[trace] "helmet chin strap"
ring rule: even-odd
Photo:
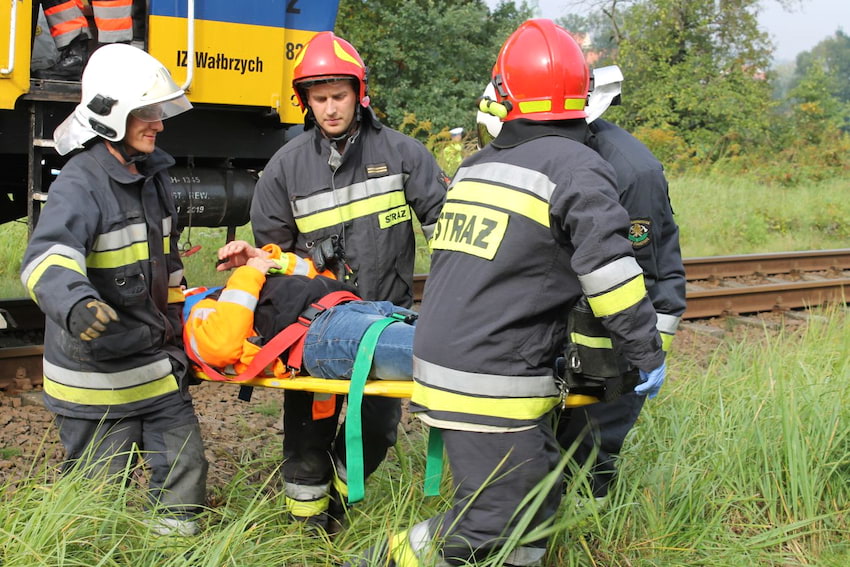
[[[143,162],[151,155],[148,153],[140,152],[130,155],[128,149],[125,143],[122,141],[118,143],[110,143],[111,146],[120,154],[126,165]]]

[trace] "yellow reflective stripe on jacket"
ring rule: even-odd
[[[123,249],[100,252],[91,252],[86,259],[86,266],[93,268],[116,268],[129,265],[139,261],[149,260],[149,251],[148,244],[146,241],[130,245]]]
[[[406,204],[406,197],[404,192],[400,190],[389,193],[372,196],[362,200],[339,206],[339,207],[296,218],[296,224],[300,232],[311,232],[383,211],[388,209]]]
[[[456,200],[469,201],[506,209],[526,217],[535,222],[549,228],[549,205],[547,201],[542,200],[538,197],[518,190],[506,187],[473,181],[461,181],[448,191],[447,200]]]
[[[169,287],[168,290],[167,301],[169,304],[174,303],[184,303],[185,299],[184,293],[180,287]]]
[[[602,337],[590,336],[574,332],[570,334],[570,340],[574,343],[591,348],[604,349],[613,349],[612,340],[608,337]]]
[[[26,278],[26,287],[32,299],[38,303],[34,290],[36,285],[43,275],[46,270],[51,267],[58,267],[71,270],[85,276],[86,272],[85,268],[75,259],[59,253],[49,253],[32,268],[28,266],[29,274]],[[55,247],[50,250],[52,251],[56,248],[67,248],[65,247]]]
[[[48,376],[44,376],[43,388],[48,395],[63,401],[88,405],[118,405],[131,403],[149,399],[162,395],[177,391],[178,387],[177,380],[172,373],[161,378],[138,386],[123,389],[109,390],[104,390],[81,388],[61,384],[52,380]]]
[[[484,416],[521,420],[532,420],[543,416],[558,404],[560,400],[559,396],[540,398],[505,398],[479,397],[437,390],[415,380],[411,400],[430,410],[456,412]]]
[[[642,274],[625,284],[606,293],[594,296],[588,296],[588,302],[595,316],[600,317],[609,316],[621,312],[638,303],[645,297],[646,292],[643,275]]]

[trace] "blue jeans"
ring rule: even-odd
[[[410,310],[398,307],[387,301],[353,301],[329,309],[318,316],[310,326],[304,342],[302,366],[309,375],[329,379],[351,379],[353,364],[363,335],[371,324],[394,313],[413,314]],[[380,336],[375,351],[369,378],[389,380],[411,380],[414,325],[398,322],[388,326]]]

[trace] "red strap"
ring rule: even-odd
[[[210,379],[216,381],[239,382],[250,380],[258,375],[282,353],[289,349],[288,366],[300,371],[303,351],[303,341],[311,322],[300,318],[297,322],[291,324],[282,330],[262,347],[245,370],[237,376],[227,376],[223,375],[196,356],[191,346],[188,334],[187,327],[184,327],[184,339],[185,349],[189,357],[200,366]],[[312,305],[318,308],[322,311],[346,301],[355,301],[361,299],[349,291],[337,291],[326,295]]]

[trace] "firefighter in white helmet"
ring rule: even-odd
[[[177,215],[167,168],[175,161],[156,146],[157,135],[164,129],[162,120],[192,107],[163,65],[143,51],[125,44],[104,46],[92,55],[83,73],[81,103],[53,134],[60,154],[83,148],[68,161],[55,181],[23,258],[22,281],[45,315],[44,398],[47,408],[56,414],[59,434],[67,454],[65,471],[78,466],[89,473],[119,474],[132,469],[132,463],[143,454],[151,472],[149,488],[156,516],[150,519],[156,533],[190,535],[199,532],[197,516],[204,504],[207,467],[199,425],[188,390],[189,366],[182,344],[183,267],[178,252]]]
[[[613,65],[592,70],[593,84],[585,110],[591,136],[586,143],[614,167],[620,202],[630,215],[629,237],[637,260],[643,270],[648,293],[657,312],[657,325],[666,352],[669,348],[685,308],[685,277],[679,243],[678,229],[668,195],[668,185],[662,166],[645,145],[620,127],[600,118],[611,105],[620,103],[623,76],[619,66]],[[581,466],[595,454],[595,460],[590,469],[592,497],[604,500],[616,473],[616,460],[627,434],[636,422],[646,396],[628,392],[603,402],[566,410],[561,414],[556,432],[559,443],[565,450],[577,443],[573,459]],[[610,344],[610,339],[600,322],[587,317],[588,309],[582,304],[573,311],[575,325],[582,326],[576,332],[585,337],[595,332],[594,340],[571,341],[572,366],[584,358],[580,374],[604,379],[616,387],[625,386],[634,378],[635,370],[610,349],[595,349],[588,354],[583,343]],[[498,118],[479,110],[477,114],[479,146],[485,145],[499,134],[501,123]],[[495,89],[488,83],[483,98],[495,99]],[[565,367],[566,372],[575,372],[574,368]],[[596,368],[591,367],[595,362],[603,362]]]
[[[642,273],[628,238],[628,215],[618,202],[613,169],[583,142],[588,135],[584,109],[590,78],[580,47],[566,31],[547,19],[531,19],[520,26],[504,43],[491,74],[496,96],[481,108],[500,116],[504,126],[497,139],[463,161],[451,184],[431,242],[432,260],[414,340],[414,387],[410,408],[442,436],[454,480],[451,509],[392,536],[384,546],[367,552],[360,565],[375,564],[376,556],[387,557],[398,567],[477,564],[502,551],[505,566],[544,566],[546,537],[503,551],[507,537],[526,537],[555,514],[562,494],[556,482],[529,507],[530,495],[558,465],[561,455],[552,429],[553,412],[564,396],[553,369],[562,349],[570,307],[585,295],[628,361],[640,369],[646,394],[655,394],[664,380],[665,366],[654,310],[646,294]]]

